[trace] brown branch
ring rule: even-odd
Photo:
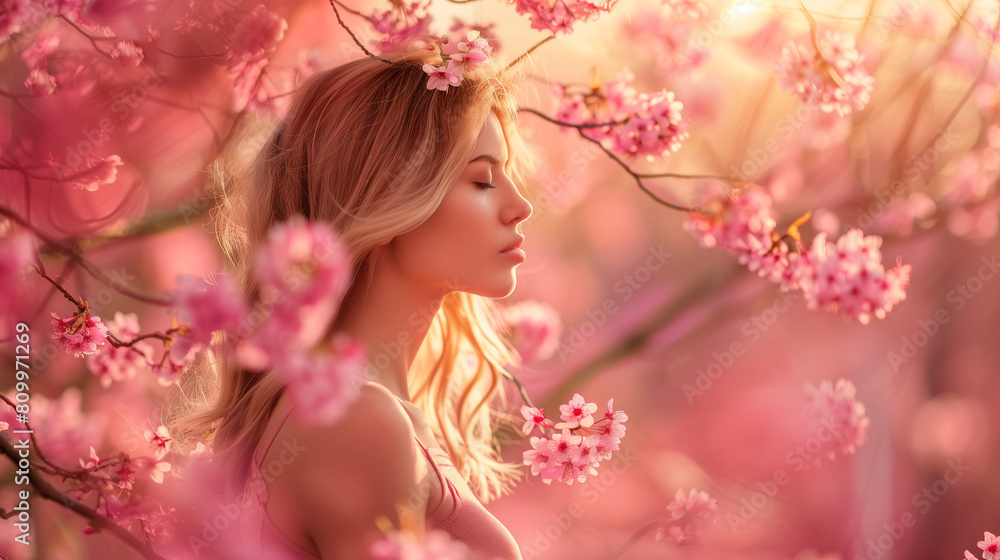
[[[376,55],[370,52],[360,41],[349,27],[344,23],[338,10],[336,0],[330,0],[330,4],[334,11],[340,26],[346,30],[355,42],[362,50],[365,54],[374,59],[392,65],[392,62]]]
[[[139,301],[164,306],[170,306],[174,304],[171,299],[138,292],[127,287],[117,280],[109,276],[84,257],[75,247],[68,246],[36,228],[32,224],[15,212],[0,204],[0,215],[6,216],[30,231],[47,245],[59,252],[66,255],[84,270],[106,285],[121,293]]]
[[[554,34],[545,38],[538,42],[511,62],[504,68],[503,72],[506,72],[522,60],[528,56],[536,49],[547,42],[556,38]]]
[[[142,555],[146,560],[166,560],[146,544],[142,542],[121,526],[82,503],[61,492],[33,470],[29,468],[28,475],[30,483],[39,493],[42,497],[62,505],[68,509],[86,518],[93,527],[106,530]],[[0,452],[10,458],[16,466],[19,456],[12,443],[6,436],[0,435]],[[37,444],[34,449],[37,453]]]

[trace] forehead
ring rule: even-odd
[[[498,118],[492,110],[480,130],[474,152],[474,156],[485,153],[495,155],[499,155],[501,160],[506,159],[506,142],[503,129]]]

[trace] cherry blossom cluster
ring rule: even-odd
[[[525,300],[501,309],[502,318],[512,331],[511,338],[514,346],[525,363],[535,360],[543,360],[552,356],[558,348],[562,327],[561,319],[557,311],[550,305],[533,300]]]
[[[736,255],[739,262],[758,274],[780,284],[784,290],[801,289],[810,309],[838,311],[866,325],[872,316],[883,318],[896,304],[905,299],[911,266],[898,263],[888,271],[883,267],[880,249],[882,239],[877,236],[864,236],[860,230],[850,230],[835,243],[827,241],[826,233],[817,234],[808,250],[801,246],[798,228],[808,215],[791,226],[785,236],[794,239],[797,252],[791,252],[784,239],[775,232],[776,222],[771,212],[772,198],[759,186],[751,186],[737,196],[717,198],[705,206],[704,212],[690,212],[683,227],[695,235],[703,247],[722,247]]]
[[[656,541],[662,543],[671,542],[676,545],[691,544],[705,527],[718,519],[718,506],[715,500],[707,492],[691,489],[686,495],[683,490],[678,489],[674,499],[667,507],[668,516],[658,529],[656,535]]]
[[[805,389],[807,400],[806,413],[823,432],[830,434],[830,438],[818,438],[822,441],[828,439],[824,444],[828,458],[834,459],[837,452],[844,454],[853,454],[866,440],[870,420],[866,414],[864,405],[857,398],[857,389],[851,381],[841,378],[834,384],[827,380],[821,381],[818,387],[806,382]]]
[[[984,533],[984,540],[977,543],[978,548],[982,551],[982,560],[1000,560],[1000,538],[988,531]],[[966,550],[964,554],[965,560],[978,560],[970,551]]]
[[[442,36],[439,41],[435,41],[429,48],[431,50],[438,49],[442,57],[442,65],[424,64],[423,69],[428,75],[427,89],[434,90],[447,91],[448,87],[458,87],[464,78],[466,71],[471,71],[479,64],[487,62],[494,51],[488,39],[482,36],[478,30],[468,31],[465,41],[458,42],[453,48],[447,35]]]
[[[454,539],[446,532],[438,530],[427,531],[420,539],[412,531],[392,531],[384,538],[372,544],[369,551],[373,560],[471,560],[473,555],[469,548],[462,542]]]
[[[516,12],[522,15],[527,14],[532,28],[543,31],[548,30],[555,35],[572,33],[574,24],[579,21],[594,21],[603,13],[609,13],[618,0],[604,0],[593,2],[585,0],[513,0]]]
[[[598,407],[593,403],[587,403],[578,392],[567,404],[560,406],[561,423],[555,423],[545,417],[544,410],[524,405],[520,411],[525,420],[522,430],[525,435],[531,435],[536,428],[542,433],[542,437],[534,436],[530,439],[531,449],[523,453],[524,465],[530,465],[532,475],[540,476],[546,484],[556,480],[571,485],[574,481],[585,482],[588,476],[597,474],[596,469],[603,460],[610,459],[613,451],[617,451],[626,429],[624,423],[628,418],[624,411],[613,411],[613,399],[609,400],[605,415],[596,421],[594,417]],[[552,431],[551,435],[546,435],[546,431]]]
[[[868,103],[874,87],[874,79],[863,66],[864,55],[858,53],[853,36],[828,30],[823,36],[813,43],[813,47],[804,47],[790,40],[783,48],[780,59],[775,67],[782,88],[794,92],[802,102],[826,112],[836,111],[841,116],[848,114],[853,110],[862,110]]]
[[[608,126],[587,127],[582,129],[584,135],[600,142],[606,148],[616,153],[631,156],[646,156],[647,160],[665,159],[679,150],[688,133],[681,115],[683,103],[675,99],[674,93],[666,90],[652,93],[639,93],[630,85],[635,76],[627,69],[620,74],[619,79],[605,84],[595,82],[588,90],[576,91],[558,84],[552,87],[552,92],[559,101],[556,119],[576,126],[609,123]]]
[[[70,471],[49,464],[65,478],[73,480],[77,485],[66,494],[71,498],[83,502],[93,499],[93,510],[129,530],[136,530],[151,539],[162,538],[171,533],[174,510],[134,491],[134,487],[139,477],[145,477],[160,485],[164,480],[164,475],[171,470],[171,463],[162,460],[170,450],[170,434],[166,427],[160,426],[154,431],[145,431],[145,437],[153,452],[152,456],[130,457],[123,453],[111,459],[100,457],[94,448],[90,446],[89,460],[79,459],[80,470]],[[28,426],[19,421],[11,408],[4,403],[0,412],[0,431],[11,429],[26,430]],[[52,410],[46,416],[60,415],[61,410]],[[95,530],[89,526],[83,530],[88,535]],[[30,428],[37,431],[38,427],[33,424]]]

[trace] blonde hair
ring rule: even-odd
[[[427,76],[421,68],[431,54],[419,51],[397,55],[390,65],[367,57],[313,75],[297,90],[287,116],[278,124],[246,170],[234,173],[218,161],[213,176],[221,201],[216,213],[218,239],[248,301],[256,301],[259,291],[253,270],[253,256],[271,227],[297,215],[331,224],[348,249],[354,274],[346,299],[368,288],[378,246],[418,226],[432,214],[468,162],[481,127],[492,110],[500,119],[509,153],[507,173],[520,186],[536,164],[516,130],[517,110],[509,77],[494,64],[486,64],[467,76],[459,87],[444,92],[426,89]],[[439,442],[483,502],[505,493],[520,474],[520,468],[502,461],[492,435],[503,405],[502,368],[519,360],[502,333],[493,299],[462,292],[450,292],[443,299],[409,372],[412,401],[425,412]],[[182,402],[170,428],[181,449],[211,438],[215,460],[235,468],[235,484],[242,484],[271,411],[285,387],[280,375],[231,367],[228,357],[205,351],[203,359],[182,379]]]

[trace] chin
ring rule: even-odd
[[[510,296],[514,291],[516,287],[516,275],[512,272],[509,278],[502,282],[490,285],[483,285],[480,289],[468,290],[472,293],[482,296],[495,299],[501,299]]]

